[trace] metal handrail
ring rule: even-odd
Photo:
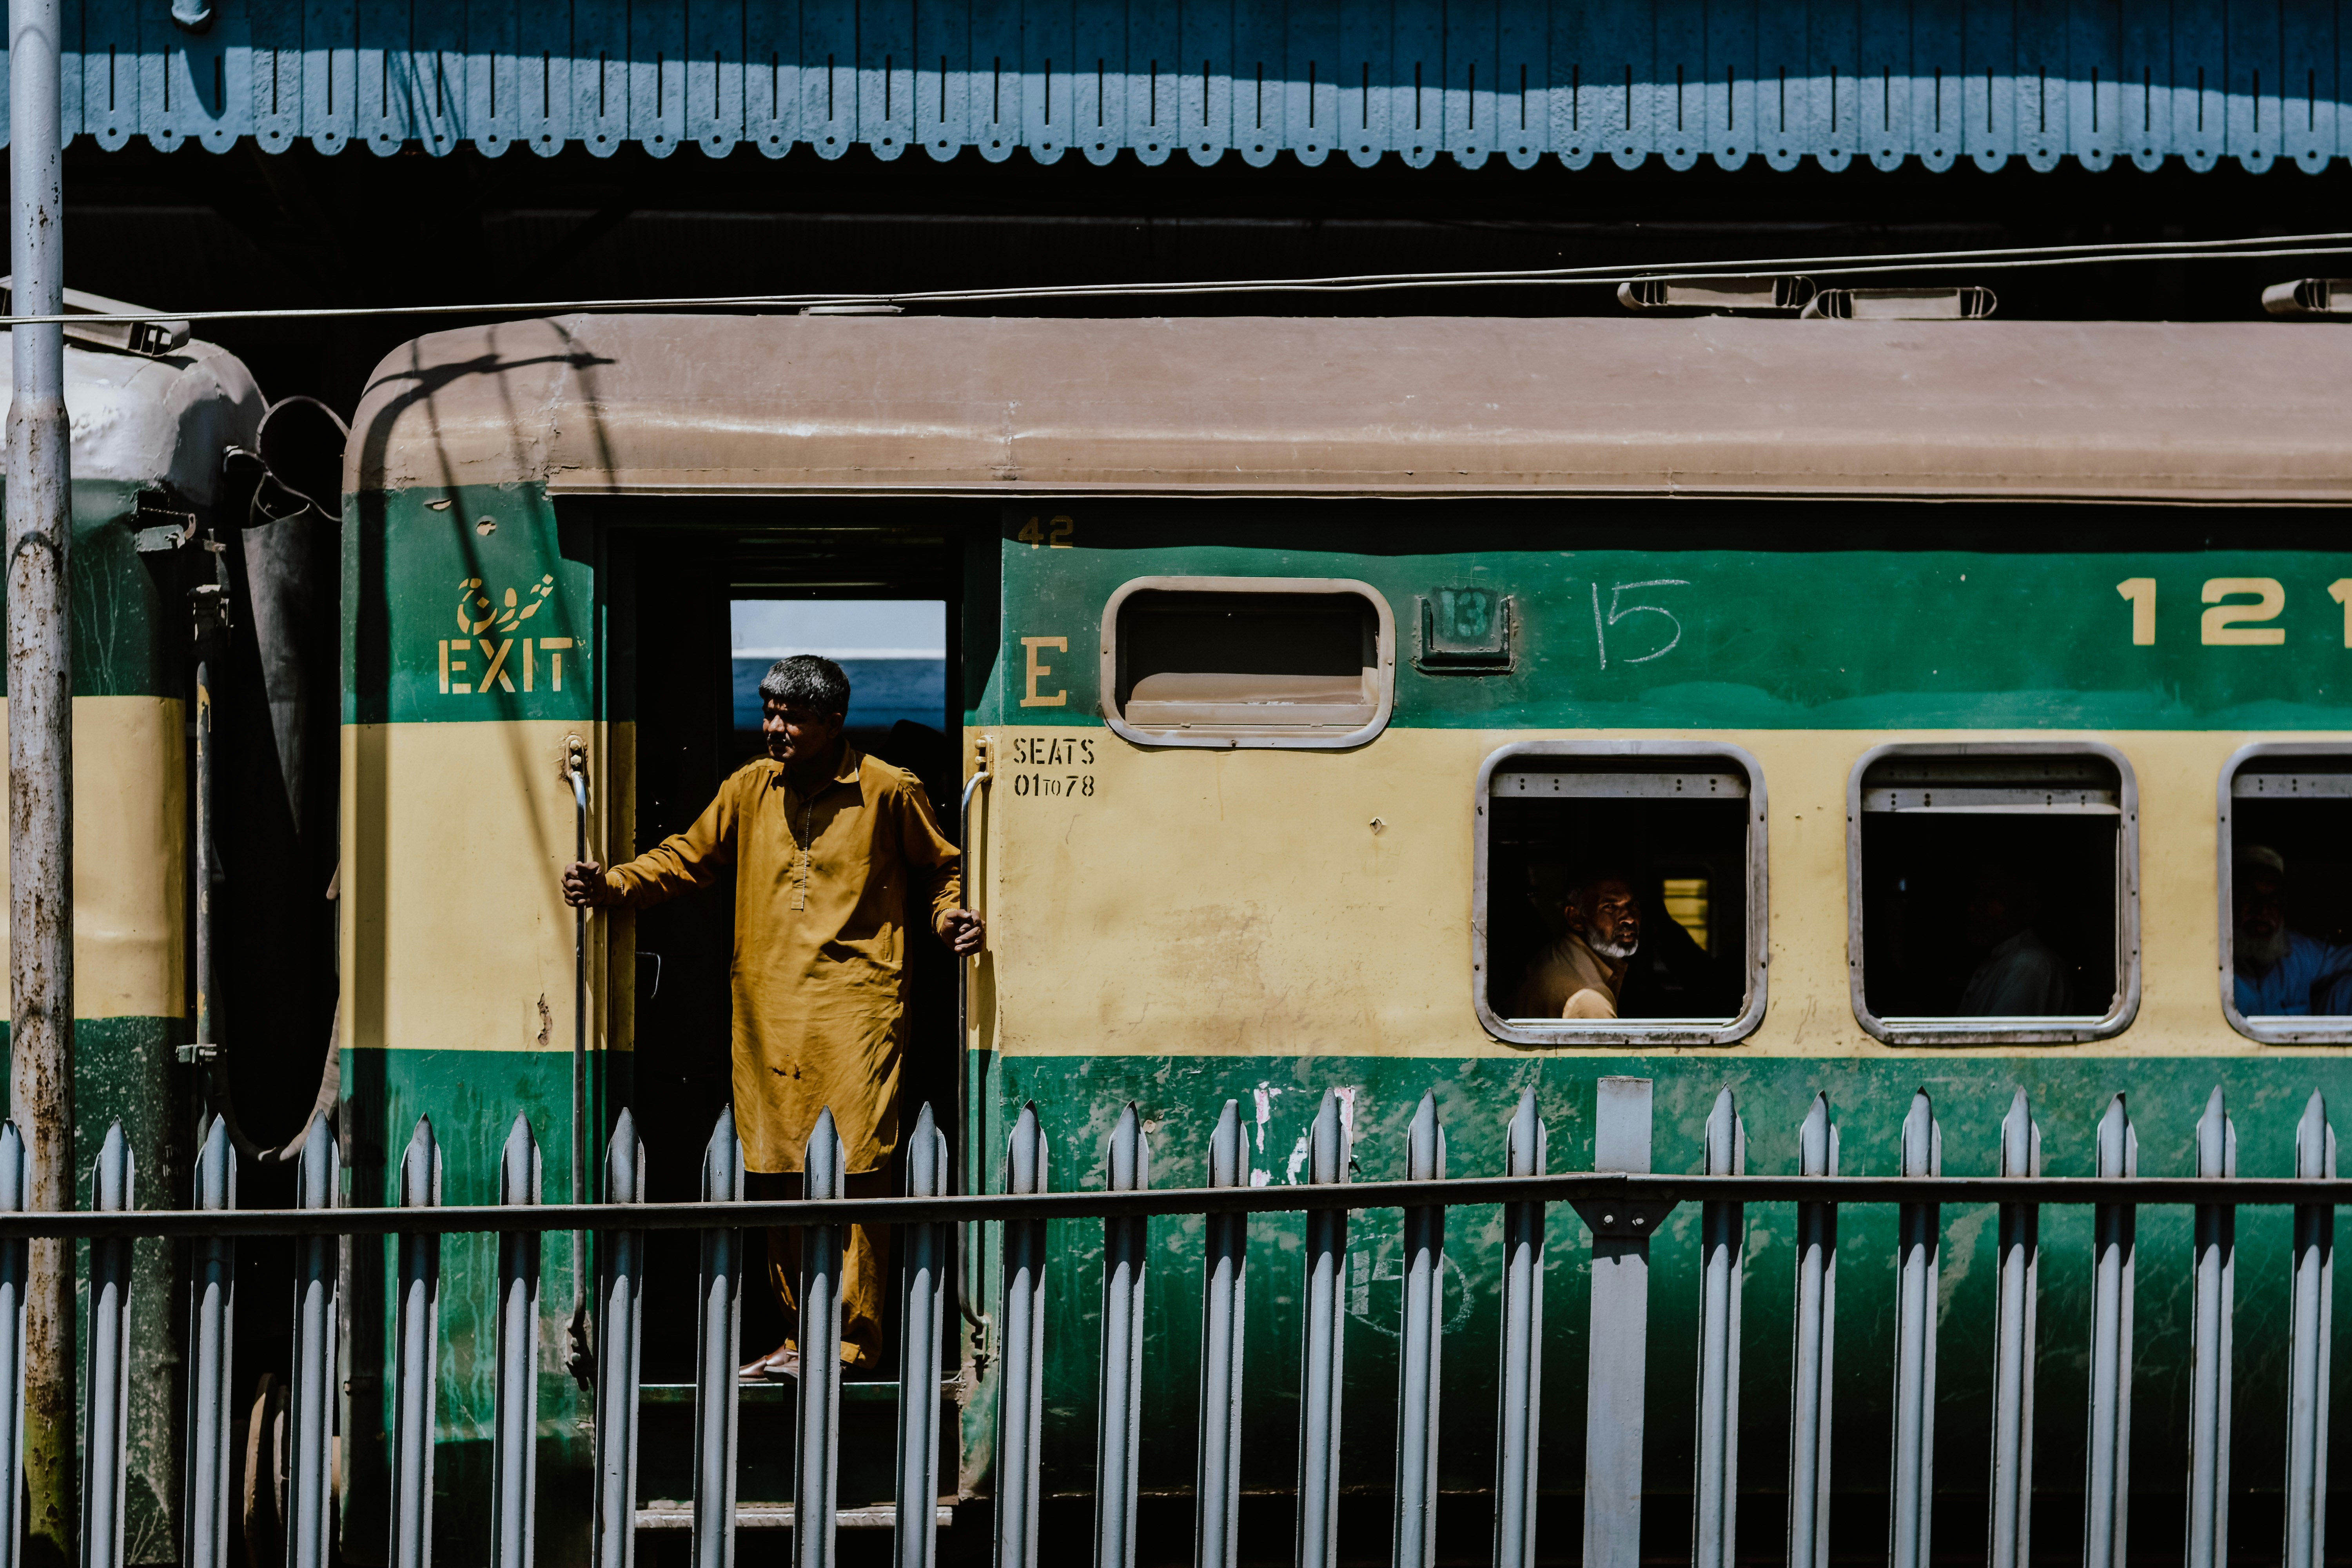
[[[573,1206],[586,1205],[589,1196],[588,1068],[589,973],[586,905],[575,906],[575,979],[571,1115],[572,1167],[569,1185]],[[584,1228],[573,1231],[571,1267],[573,1303],[567,1361],[568,1369],[584,1385],[590,1383],[593,1354],[587,1315],[586,1236]],[[576,806],[575,862],[589,859],[589,799],[585,741],[575,735],[565,738],[565,771]]]
[[[733,1202],[449,1206],[433,1209],[385,1208],[0,1212],[0,1239],[429,1234],[586,1230],[694,1230],[1050,1218],[1077,1219],[1173,1215],[1347,1211],[1542,1203],[1623,1204],[1631,1213],[1690,1202],[1853,1204],[2083,1204],[2128,1202],[2136,1205],[2352,1206],[2352,1179],[2147,1177],[1950,1177],[1577,1173],[1342,1183],[1337,1188],[1297,1185]]]
[[[969,1173],[978,1169],[971,1154],[977,1143],[970,1125],[970,993],[976,953],[971,960],[957,955],[956,1116],[957,1158],[950,1159],[956,1191],[966,1191],[973,1184]],[[983,736],[974,742],[974,771],[962,788],[960,805],[958,847],[962,858],[966,908],[976,907],[974,864],[971,834],[971,806],[982,787],[992,778],[991,738]],[[989,1319],[976,1309],[969,1261],[974,1251],[962,1226],[956,1226],[953,1274],[958,1311],[984,1348]]]
[[[587,1135],[586,1118],[588,998],[587,907],[575,906],[575,982],[571,1120],[572,1163],[570,1185],[574,1205],[586,1202]],[[575,861],[587,861],[589,805],[584,742],[577,737],[567,738],[565,772],[575,803]],[[582,1293],[581,1261],[576,1255],[573,1261],[575,1296]]]

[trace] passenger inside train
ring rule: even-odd
[[[1958,1016],[2035,1016],[2067,1014],[2066,963],[2034,928],[2042,900],[2032,881],[2011,866],[1996,862],[1981,867],[1968,910],[1968,941],[1986,952],[1961,993]]]
[[[1641,941],[1643,911],[1630,878],[1614,867],[1590,870],[1570,883],[1559,909],[1566,929],[1529,962],[1510,1010],[1517,1016],[1603,1019],[1619,1017],[1618,1002]]]
[[[1728,1020],[1741,1012],[1748,985],[1745,801],[1515,796],[1497,794],[1489,806],[1494,815],[1488,877],[1489,1006],[1497,1016],[1523,1019]]]
[[[2241,841],[2233,848],[2232,900],[2234,995],[2239,1013],[2246,1016],[2352,1016],[2352,947],[2298,928],[2292,918],[2289,891],[2293,884],[2285,857],[2270,845]]]

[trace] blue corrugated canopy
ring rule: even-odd
[[[396,152],[618,150],[790,153],[956,155],[1166,159],[1378,163],[1592,163],[1746,165],[1952,163],[2106,166],[2120,157],[2149,168],[2175,156],[2200,171],[2231,157],[2257,172],[2285,157],[2314,172],[2352,148],[2352,116],[2340,108],[2346,44],[2334,5],[2313,0],[226,0],[68,2],[65,131],[112,150],[139,136],[167,151],[193,139],[218,152],[251,136],[262,149]]]

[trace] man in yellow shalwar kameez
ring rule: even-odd
[[[608,870],[586,861],[564,871],[563,894],[573,905],[646,907],[713,882],[730,865],[736,875],[732,991],[733,1102],[752,1198],[799,1197],[806,1142],[822,1110],[830,1107],[845,1148],[847,1196],[888,1196],[888,1165],[900,1140],[898,1102],[905,1042],[906,931],[910,903],[960,957],[980,950],[982,924],[961,902],[960,851],[942,836],[922,785],[911,773],[858,752],[841,739],[851,688],[832,661],[801,655],[777,662],[761,681],[767,755],[733,773],[696,823],[635,859]],[[844,1260],[842,1360],[869,1366],[881,1355],[885,1251],[876,1228],[854,1226]],[[798,1260],[797,1232],[770,1232],[771,1279],[791,1314]],[[793,1377],[798,1371],[797,1336],[742,1369],[746,1378]]]

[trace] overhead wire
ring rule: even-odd
[[[1034,285],[891,291],[834,291],[343,306],[315,306],[0,315],[0,330],[16,325],[350,320],[432,316],[513,317],[707,310],[901,308],[911,305],[1197,297],[1256,294],[1351,294],[1430,289],[1599,286],[1634,281],[1696,281],[1727,277],[1804,273],[1837,279],[1902,274],[2029,269],[2170,261],[2274,259],[2352,254],[2352,232],[2298,235],[1817,256],[1611,264],[1570,268],[1348,274],[1304,278]]]

